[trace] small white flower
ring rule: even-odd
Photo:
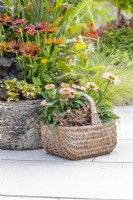
[[[81,90],[85,91],[87,89],[85,87],[74,84],[73,83],[72,88]]]
[[[78,89],[85,91],[87,89],[83,86],[82,86]]]
[[[117,85],[121,82],[119,78],[112,73],[108,72],[103,74],[103,78],[104,78],[109,81],[115,85]]]
[[[46,100],[43,100],[40,104],[41,106],[45,106],[47,104]]]
[[[61,87],[64,88],[69,88],[71,86],[67,83],[63,83],[65,82],[61,83]]]
[[[47,84],[45,87],[46,90],[51,90],[55,88],[55,85],[53,84]]]
[[[87,82],[86,87],[86,89],[89,89],[93,91],[96,91],[100,88],[93,82]]]
[[[78,43],[82,43],[83,41],[83,39],[81,35],[80,35],[76,38],[74,38],[74,42]]]
[[[72,88],[76,89],[80,89],[80,86],[75,84],[74,85],[73,83]]]

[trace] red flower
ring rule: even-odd
[[[4,17],[3,19],[0,15],[0,24],[3,24],[4,22]]]
[[[12,22],[12,18],[9,16],[1,17],[0,15],[0,24],[11,24]]]
[[[96,27],[93,25],[95,24],[91,23],[87,25],[89,26],[88,27],[92,29]]]
[[[93,38],[97,39],[98,37],[98,35],[96,31],[91,31],[91,35],[89,35]]]
[[[28,27],[27,27],[23,30],[25,31],[29,34],[27,35],[31,35],[32,36],[37,34],[37,31],[33,29],[28,29]]]
[[[87,32],[82,32],[82,34],[90,37],[93,38],[97,39],[98,38],[98,34],[97,31],[85,31]]]
[[[55,33],[60,29],[57,27],[52,27],[46,31],[49,33]]]
[[[24,17],[23,19],[18,19],[12,23],[12,28],[15,28],[22,25],[26,24],[28,20],[27,21]]]
[[[5,42],[0,42],[0,50],[6,50],[7,46],[7,43]]]
[[[53,39],[53,43],[57,45],[63,44],[65,41],[63,38],[58,39],[54,38]]]
[[[23,28],[19,28],[19,29],[15,31],[17,35],[21,35],[21,33],[22,33],[24,29]]]
[[[34,35],[38,33],[39,31],[39,33],[46,32],[47,32],[47,31],[51,26],[51,25],[47,23],[42,22],[34,25],[31,24],[27,26],[26,26],[24,30],[30,35]]]
[[[23,48],[20,50],[23,56],[28,57],[32,57],[34,60],[39,53],[40,53],[40,47],[32,45],[32,44],[29,45],[25,46],[25,48]]]
[[[19,41],[21,40],[15,41],[16,40],[12,41],[8,44],[8,48],[7,50],[8,52],[21,51],[19,50],[23,47],[23,43],[21,42]]]

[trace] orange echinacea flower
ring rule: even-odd
[[[20,50],[23,46],[23,43],[21,42],[19,41],[21,40],[15,41],[16,40],[9,42],[7,51],[9,52],[20,51]]]
[[[26,24],[28,20],[27,21],[24,17],[23,19],[19,19],[15,20],[12,24],[12,28],[15,28],[22,25]]]
[[[41,49],[40,48],[39,46],[35,46],[31,44],[26,46],[20,50],[23,56],[27,57],[31,57],[31,58],[35,59],[38,54],[39,54]]]

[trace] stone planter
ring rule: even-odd
[[[36,149],[41,147],[41,136],[40,125],[38,121],[38,113],[40,100],[34,100],[32,101],[26,101],[12,102],[8,102],[0,101],[0,148],[3,149],[12,149],[16,150],[25,149]]]

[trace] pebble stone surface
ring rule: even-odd
[[[32,101],[29,101],[9,102],[0,101],[0,145],[1,149],[13,149],[17,150],[24,149],[33,149],[40,148],[41,146],[41,136],[40,126],[38,120],[37,121],[38,117],[39,104],[40,100],[36,100]]]
[[[0,200],[49,200],[75,200],[73,199],[82,200],[133,200],[133,106],[126,106],[122,107],[116,107],[115,112],[121,116],[120,123],[117,124],[118,130],[118,144],[114,151],[108,155],[77,161],[72,161],[47,154],[43,149],[18,151],[2,150],[0,152],[0,195],[1,193]]]

